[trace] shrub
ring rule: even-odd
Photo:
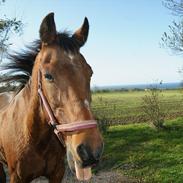
[[[151,125],[157,129],[162,129],[164,128],[165,116],[165,115],[162,110],[161,103],[161,99],[162,95],[161,94],[161,90],[160,90],[156,88],[152,88],[152,89],[147,90],[147,94],[141,99],[143,100],[142,105],[143,112],[146,114]]]

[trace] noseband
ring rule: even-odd
[[[54,132],[64,147],[65,147],[64,136],[65,135],[67,135],[67,132],[73,133],[71,132],[76,132],[87,129],[95,128],[97,127],[97,123],[96,120],[90,120],[78,121],[65,124],[59,124],[47,99],[43,92],[42,88],[41,77],[41,72],[39,69],[38,74],[38,95],[39,95],[43,105],[49,117],[49,119],[48,124],[52,126],[54,130]]]

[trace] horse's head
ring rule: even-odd
[[[39,69],[42,75],[41,79],[43,91],[48,101],[59,124],[68,123],[66,124],[77,122],[79,121],[83,123],[88,120],[93,120],[93,116],[90,107],[91,96],[90,89],[90,79],[92,75],[92,70],[81,53],[79,51],[80,47],[84,45],[87,39],[89,28],[88,21],[86,17],[81,28],[76,31],[72,36],[57,33],[53,13],[51,13],[45,17],[40,28],[40,37],[42,44],[41,49],[37,57],[37,61],[39,62]],[[97,128],[90,128],[64,134],[67,153],[67,158],[71,169],[75,170],[77,178],[81,180],[85,180],[91,178],[91,167],[99,162],[103,148],[103,141],[100,133]]]

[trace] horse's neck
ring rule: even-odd
[[[15,95],[15,93],[13,92],[3,92],[5,93],[0,93],[0,110],[7,106],[8,106],[8,105],[11,101]]]
[[[28,136],[32,138],[37,138],[37,141],[39,137],[44,134],[48,131],[48,126],[45,119],[42,108],[40,104],[40,101],[37,90],[37,87],[34,86],[33,88],[32,84],[34,84],[30,81],[22,90],[18,95],[17,98],[17,102],[19,102],[19,105],[23,105],[21,107],[24,109],[26,109],[26,114],[20,114],[24,119],[24,123]]]

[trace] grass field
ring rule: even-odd
[[[103,158],[100,165],[99,170],[116,170],[131,177],[136,178],[139,182],[154,183],[183,183],[183,118],[178,118],[180,119],[172,120],[165,123],[169,130],[161,131],[157,131],[151,128],[146,124],[143,123],[139,124],[132,124],[117,126],[110,127],[109,131],[105,136],[105,148]]]
[[[105,146],[104,155],[98,170],[107,171],[111,170],[118,171],[122,174],[128,175],[129,177],[136,178],[139,182],[154,183],[183,183],[183,106],[183,95],[181,90],[166,90],[161,92],[162,109],[166,116],[166,123],[165,121],[166,130],[157,130],[152,128],[146,123],[147,119],[142,110],[142,97],[147,94],[145,91],[118,92],[98,93],[93,93],[92,98],[93,100],[92,105],[93,111],[97,118],[102,121],[104,120],[112,121],[113,125],[109,129],[105,135],[104,133]],[[124,125],[116,125],[118,124],[126,124]]]
[[[129,91],[125,92],[121,92],[93,93],[92,98],[92,108],[94,113],[96,117],[100,120],[106,119],[112,123],[117,124],[135,123],[147,121],[147,117],[144,113],[142,109],[142,98],[143,96],[149,94],[145,91]],[[183,91],[181,90],[165,90],[161,92],[162,109],[166,116],[166,119],[173,119],[179,116],[183,115]]]

